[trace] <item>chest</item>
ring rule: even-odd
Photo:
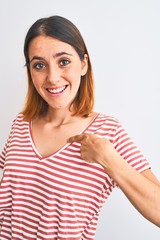
[[[35,147],[39,153],[42,157],[47,156],[48,156],[55,153],[64,147],[67,143],[68,138],[86,131],[88,129],[89,129],[88,123],[89,122],[85,121],[81,123],[77,122],[73,124],[69,124],[61,126],[55,127],[48,125],[40,126],[42,125],[33,125],[30,129],[32,140]]]
[[[77,134],[76,133],[76,130],[75,132],[71,129],[64,129],[58,130],[54,129],[46,130],[42,129],[44,130],[33,132],[32,136],[33,142],[34,144],[41,156],[45,156],[53,154],[62,148],[67,144],[67,139],[73,135]]]

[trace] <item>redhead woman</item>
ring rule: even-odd
[[[28,80],[28,90],[23,111],[19,113],[13,123],[11,132],[0,157],[0,166],[3,170],[3,176],[0,189],[0,239],[9,240],[94,240],[100,211],[114,188],[118,186],[138,211],[153,224],[160,226],[160,183],[154,175],[148,162],[129,136],[117,118],[94,111],[94,82],[90,57],[83,39],[79,31],[74,24],[67,19],[60,16],[53,16],[37,20],[29,29],[25,38],[24,51]]]

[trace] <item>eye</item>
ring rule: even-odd
[[[41,70],[45,68],[46,67],[44,63],[35,63],[33,66],[33,68],[37,70]]]
[[[71,62],[67,59],[64,59],[60,61],[60,65],[63,66],[65,66],[69,64]]]

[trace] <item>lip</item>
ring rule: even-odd
[[[54,87],[48,88],[46,88],[47,92],[52,95],[59,95],[63,93],[68,86],[69,85],[65,85],[57,87],[52,88]]]

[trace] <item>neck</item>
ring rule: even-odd
[[[65,125],[74,121],[78,118],[82,118],[81,117],[73,116],[73,113],[71,112],[67,109],[68,110],[57,109],[53,109],[49,108],[47,113],[43,118],[44,121],[48,123],[51,123],[56,126],[60,126]]]

